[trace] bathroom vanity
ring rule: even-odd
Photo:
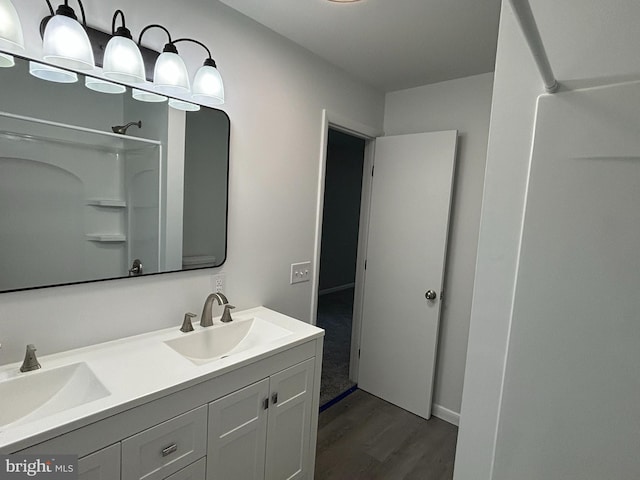
[[[21,406],[9,405],[0,418],[0,452],[47,455],[78,454],[80,479],[130,480],[145,479],[198,480],[313,479],[323,338],[323,330],[262,307],[235,313],[233,322],[206,328],[196,326],[193,332],[183,333],[176,327],[40,358],[41,370],[19,374],[19,364],[0,367],[0,395]]]

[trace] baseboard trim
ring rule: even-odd
[[[346,284],[321,290],[318,293],[319,297],[320,296],[340,291],[349,289],[355,287],[355,283],[348,283],[350,284]]]
[[[440,405],[433,404],[432,409],[432,415],[438,418],[459,427],[460,419],[460,414],[444,407]]]

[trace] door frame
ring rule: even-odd
[[[359,350],[363,308],[365,271],[364,267],[367,245],[371,196],[372,178],[367,172],[372,172],[374,160],[375,144],[375,139],[384,135],[381,130],[342,116],[324,108],[322,114],[319,170],[314,249],[313,257],[314,263],[312,287],[311,312],[310,316],[311,324],[316,325],[318,300],[322,230],[322,224],[324,209],[324,200],[329,129],[331,128],[365,140],[365,145],[359,228],[354,296],[349,375],[349,379],[357,383],[359,364]]]

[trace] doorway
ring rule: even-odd
[[[316,324],[325,330],[320,406],[326,406],[352,391],[356,382],[350,378],[350,364],[357,262],[360,224],[362,190],[366,140],[329,127],[327,142],[320,254]]]

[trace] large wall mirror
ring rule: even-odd
[[[97,85],[98,89],[116,89],[119,93],[104,93],[87,88],[99,80],[68,72],[73,83],[55,83],[30,76],[29,68],[41,68],[34,62],[16,57],[14,67],[0,69],[0,234],[0,291],[4,292],[58,285],[220,266],[226,259],[229,150],[230,121],[223,111],[202,107],[197,112],[171,108],[167,101],[152,102],[133,99],[145,92],[114,84]],[[159,100],[148,94],[146,100]]]

